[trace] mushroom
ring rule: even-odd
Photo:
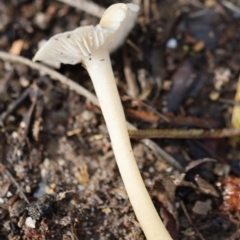
[[[94,87],[108,130],[118,167],[131,203],[137,218],[147,239],[152,240],[170,240],[171,238],[163,224],[152,202],[144,184],[134,157],[128,134],[125,116],[115,81],[111,64],[109,53],[121,45],[134,24],[139,10],[139,6],[132,4],[127,4],[119,3],[111,6],[106,10],[97,26],[88,26],[80,27],[74,30],[56,35],[51,38],[36,54],[33,60],[57,60],[66,64],[75,64],[81,62],[87,70],[92,80]]]

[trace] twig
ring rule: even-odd
[[[238,105],[239,106],[240,105],[240,101],[230,100],[232,99],[219,98],[217,101],[221,103],[223,103],[233,105]]]
[[[31,89],[29,88],[27,89],[21,94],[19,98],[18,98],[8,106],[7,110],[0,115],[0,125],[2,125],[7,116],[23,101],[29,94]]]
[[[144,3],[144,12],[145,20],[145,24],[148,25],[150,21],[149,12],[150,14],[150,5],[149,0],[144,0],[143,5]]]
[[[239,14],[240,14],[240,8],[229,1],[223,0],[222,0],[222,4],[226,7],[235,12]]]
[[[29,204],[29,202],[26,196],[23,191],[22,187],[18,184],[10,172],[6,169],[5,168],[5,172],[12,182],[16,187],[18,189],[20,196],[24,199],[27,204]]]
[[[6,60],[7,61],[16,62],[27,65],[33,69],[39,70],[39,71],[43,72],[51,77],[52,79],[57,80],[66,85],[72,90],[79,94],[83,96],[93,103],[94,105],[99,106],[99,104],[98,100],[95,95],[91,93],[86,89],[82,87],[70,79],[55,71],[47,67],[40,64],[36,63],[33,62],[28,59],[18,56],[15,56],[5,52],[0,51],[0,59]],[[176,168],[181,171],[183,171],[183,169],[181,165],[171,156],[162,149],[154,142],[148,139],[143,139],[142,142],[155,152],[156,156],[159,156],[166,160],[168,163]],[[132,125],[133,124],[127,122],[127,125],[130,130],[137,130],[137,128]]]
[[[192,161],[185,167],[185,172],[187,172],[192,169],[200,165],[201,164],[208,162],[214,162],[218,161],[212,158],[202,158],[204,159],[200,159]]]
[[[185,215],[187,219],[190,224],[194,229],[201,240],[205,240],[205,239],[195,226],[192,221],[191,217],[190,217],[184,204],[181,200],[180,203],[180,204]]]
[[[105,8],[100,6],[97,4],[91,1],[83,0],[58,0],[56,1],[62,2],[78,9],[83,11],[87,12],[87,13],[99,18],[102,17],[103,14],[105,10]]]
[[[143,101],[139,101],[140,103],[155,114],[165,122],[168,122],[169,124],[170,121],[168,117],[159,112],[153,107],[147,103]]]
[[[41,93],[36,83],[34,82],[31,87],[30,98],[32,103],[27,113],[24,117],[22,122],[24,123],[25,130],[24,132],[23,139],[27,138],[27,135],[29,131],[30,127],[31,119],[33,118],[33,114],[34,110],[35,110],[35,113],[35,115],[37,110],[34,109],[38,108],[36,107],[39,99],[41,95]]]
[[[135,98],[138,96],[138,88],[135,76],[131,70],[130,64],[131,65],[129,58],[127,56],[126,50],[124,50],[123,53],[124,71],[124,73],[128,88],[127,91],[130,97]]]
[[[240,110],[240,106],[238,105],[234,105],[232,112],[232,117],[231,121],[232,125],[234,128],[239,129],[240,127],[240,115],[239,117]],[[240,77],[239,75],[237,86],[235,98],[235,101],[240,101]]]
[[[5,79],[4,84],[3,83],[1,87],[0,85],[0,96],[2,96],[2,95],[7,89],[9,85],[10,80],[15,76],[15,69],[13,68],[7,75]]]
[[[240,136],[240,129],[228,128],[225,128],[221,129],[213,129],[209,130],[199,129],[150,129],[130,130],[129,133],[130,137],[133,138],[139,139],[144,138],[155,138],[159,139],[163,138],[174,139],[214,139],[225,138],[229,138],[237,136]]]
[[[222,15],[225,19],[226,21],[231,22],[231,18],[229,14],[224,8],[221,4],[216,1],[215,5],[216,3],[216,9],[221,15],[222,13]]]

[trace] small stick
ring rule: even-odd
[[[31,105],[28,112],[25,117],[24,121],[25,127],[24,133],[22,139],[23,141],[26,138],[29,130],[31,118],[37,102],[37,100],[34,100]],[[24,141],[21,142],[24,143]]]
[[[219,98],[217,101],[221,103],[233,105],[235,105],[239,106],[240,105],[240,101],[237,101],[229,99],[223,98]]]
[[[25,201],[28,205],[29,203],[29,201],[24,193],[22,188],[16,181],[10,172],[6,169],[5,168],[5,172],[12,182],[16,187],[18,189],[19,193]]]
[[[0,95],[2,95],[7,89],[9,85],[10,80],[15,76],[15,70],[14,68],[9,72],[8,72],[3,85],[1,86],[0,87]]]
[[[145,138],[155,138],[159,139],[163,138],[176,139],[214,139],[231,137],[238,136],[240,135],[240,129],[226,128],[222,128],[224,129],[213,129],[209,130],[199,129],[150,129],[130,130],[128,131],[131,138],[138,138],[136,139]]]
[[[240,14],[240,8],[229,1],[225,0],[222,0],[222,5],[223,5],[233,11],[239,14]]]
[[[149,0],[144,0],[143,5],[144,3],[144,9],[145,23],[146,25],[149,24],[150,20],[149,14],[150,12],[150,5]]]
[[[240,127],[240,115],[239,117],[240,110],[240,106],[238,105],[234,105],[232,112],[232,117],[231,121],[232,125],[234,128],[239,129]],[[235,98],[235,101],[240,101],[240,77],[239,75],[237,86]]]
[[[138,94],[138,88],[135,76],[131,70],[131,64],[129,58],[127,56],[126,50],[124,50],[123,53],[124,71],[124,73],[128,88],[127,91],[130,97],[135,98],[137,98]]]
[[[58,0],[58,1],[69,5],[83,11],[87,12],[87,13],[99,18],[101,18],[106,9],[91,1],[81,0]]]
[[[7,110],[0,115],[0,125],[2,125],[7,116],[23,101],[29,94],[31,89],[29,88],[25,90],[20,96],[20,97],[13,102],[8,106]]]
[[[205,239],[202,235],[194,225],[191,218],[188,213],[186,208],[183,202],[181,201],[180,200],[180,204],[185,215],[187,219],[190,224],[194,229],[201,240],[205,240]]]

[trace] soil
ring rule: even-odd
[[[239,223],[240,195],[240,153],[238,137],[223,137],[220,132],[218,136],[213,138],[199,137],[182,137],[177,134],[170,138],[168,134],[173,130],[199,129],[205,131],[216,129],[221,130],[231,127],[233,109],[238,103],[235,98],[240,68],[240,0],[221,1],[209,0],[171,0],[157,1],[145,0],[140,2],[141,9],[135,26],[124,45],[111,55],[114,72],[126,115],[127,120],[140,129],[166,129],[166,135],[155,138],[156,148],[149,148],[147,144],[136,136],[132,138],[132,145],[141,174],[157,210],[171,234],[174,240],[228,240],[240,239]],[[0,57],[0,239],[22,240],[63,239],[110,239],[138,240],[145,239],[127,196],[114,157],[104,120],[100,109],[89,100],[58,81],[53,81],[49,75],[18,62],[8,61]],[[54,34],[72,30],[79,26],[98,24],[99,18],[87,12],[58,1],[36,0],[0,0],[0,50],[31,60],[39,47]],[[86,70],[79,64],[73,66],[45,63],[48,68],[53,68],[94,94],[93,87]],[[94,2],[104,8],[116,2],[112,0],[99,0]]]

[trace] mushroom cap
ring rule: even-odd
[[[101,19],[99,24],[102,28],[107,29],[113,33],[114,33],[114,40],[109,47],[110,52],[111,52],[117,49],[124,41],[126,37],[134,26],[138,11],[139,11],[139,6],[135,4],[128,4],[118,3],[110,6],[104,13]]]
[[[89,58],[93,55],[103,50],[106,51],[112,51],[122,44],[127,35],[133,26],[140,6],[133,4],[127,4],[119,3],[110,6],[105,12],[102,17],[99,24],[96,26],[88,26],[80,27],[74,30],[58,34],[49,39],[47,43],[37,52],[32,61],[41,60],[56,60],[63,63],[68,64],[75,64]]]

